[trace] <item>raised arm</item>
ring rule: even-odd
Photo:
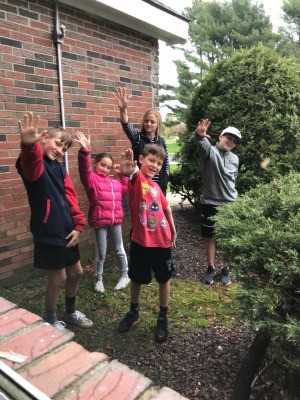
[[[73,139],[79,143],[81,147],[78,152],[78,163],[80,179],[85,188],[86,189],[92,186],[94,182],[92,178],[93,172],[91,164],[91,142],[90,135],[86,136],[80,131],[76,131],[77,139]]]
[[[128,123],[128,116],[127,109],[129,102],[130,97],[131,99],[131,95],[126,94],[126,90],[125,87],[117,87],[116,89],[116,93],[113,94],[120,111],[120,119],[121,123]]]

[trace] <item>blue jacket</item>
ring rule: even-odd
[[[65,237],[74,229],[81,231],[85,222],[84,215],[79,208],[76,194],[70,178],[62,164],[55,160],[53,161],[43,156],[43,152],[39,142],[32,146],[21,146],[21,153],[16,163],[17,169],[23,180],[27,193],[31,210],[30,229],[35,242],[56,245],[65,245],[66,241]]]

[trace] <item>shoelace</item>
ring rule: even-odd
[[[74,314],[73,314],[76,319],[76,321],[83,320],[85,320],[85,316],[86,318],[85,314],[84,314],[81,312],[76,310]]]
[[[66,323],[63,321],[56,321],[53,325],[56,329],[64,331],[62,330],[66,330]]]

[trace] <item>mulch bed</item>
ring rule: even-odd
[[[132,368],[142,371],[144,366],[152,372],[150,377],[157,385],[170,387],[189,399],[196,399],[229,400],[231,396],[236,374],[249,346],[252,342],[253,334],[248,327],[241,323],[233,329],[222,326],[214,326],[202,329],[196,332],[183,332],[179,335],[172,335],[169,341],[163,344],[146,347],[140,355],[135,355],[134,359],[126,359],[124,354],[114,354],[115,357]],[[190,206],[173,206],[173,214],[178,235],[177,246],[173,251],[176,272],[174,276],[178,279],[202,281],[202,277],[206,267],[206,261],[203,241],[200,234],[200,218],[199,211]]]

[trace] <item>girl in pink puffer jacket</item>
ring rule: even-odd
[[[113,248],[117,255],[120,263],[120,278],[114,290],[124,289],[131,281],[128,277],[128,265],[127,256],[123,245],[122,230],[121,224],[123,219],[122,196],[127,193],[128,178],[122,175],[119,164],[113,165],[113,158],[108,153],[99,153],[96,157],[93,164],[93,170],[91,164],[91,145],[90,134],[87,138],[82,132],[78,131],[76,133],[78,139],[75,139],[81,146],[78,153],[78,159],[80,178],[85,190],[90,203],[88,215],[89,224],[94,228],[96,244],[98,251],[98,259],[96,265],[96,272],[95,291],[103,293],[105,291],[103,283],[103,269],[107,248],[107,235],[111,240]],[[120,180],[112,178],[110,174],[113,168],[118,175]]]

